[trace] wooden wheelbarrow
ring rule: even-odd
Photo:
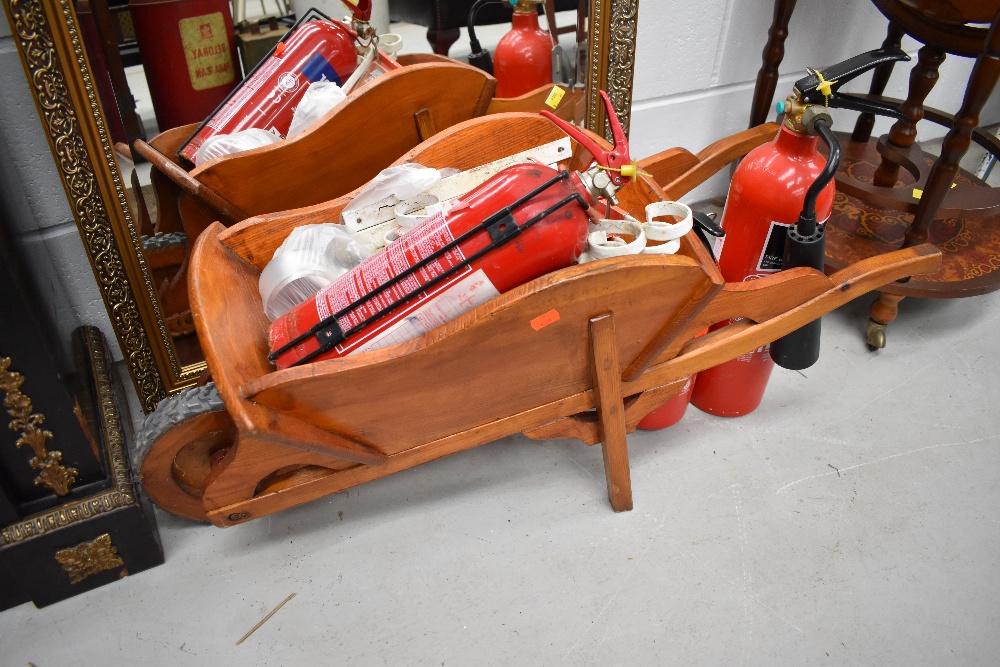
[[[198,125],[185,126],[166,131],[149,142],[135,141],[134,150],[153,164],[151,175],[158,221],[139,219],[146,234],[163,234],[182,231],[189,243],[216,220],[229,225],[256,215],[322,203],[358,189],[394,161],[432,135],[459,122],[487,114],[515,111],[536,112],[543,107],[552,85],[513,99],[495,99],[496,79],[481,70],[458,62],[437,57],[393,70],[358,89],[303,133],[287,140],[237,154],[220,157],[189,170],[174,154]],[[158,283],[160,302],[171,332],[177,335],[191,332],[187,287],[187,262],[179,263],[170,279]],[[556,114],[576,120],[578,94],[571,93],[558,104]],[[149,257],[157,266],[165,262]]]
[[[278,371],[268,362],[268,326],[256,287],[261,269],[293,227],[337,219],[348,196],[324,205],[251,219],[229,228],[214,223],[198,238],[192,253],[190,290],[194,319],[215,384],[191,389],[168,399],[150,416],[139,438],[137,463],[142,483],[154,501],[170,512],[224,526],[247,521],[519,432],[536,439],[576,438],[590,445],[601,444],[611,505],[619,511],[632,508],[627,435],[648,412],[679,393],[690,375],[760,347],[860,295],[899,278],[935,270],[941,258],[933,246],[921,246],[863,261],[828,277],[812,269],[795,269],[748,283],[726,284],[699,239],[688,233],[677,255],[642,255],[601,260],[551,273],[502,295],[423,336],[385,349]],[[465,168],[562,137],[561,132],[546,120],[524,113],[469,120],[439,134],[403,157],[427,165]],[[621,205],[634,214],[664,195],[655,183],[642,177],[619,191]],[[680,178],[693,169],[708,175],[708,166],[685,155]],[[711,324],[736,317],[744,319],[701,337],[694,336]],[[591,157],[576,144],[570,162],[586,165]],[[647,165],[666,174],[668,165]]]

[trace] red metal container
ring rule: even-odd
[[[528,4],[525,8],[517,4],[512,19],[513,29],[502,37],[496,48],[494,56],[494,74],[497,80],[496,96],[503,98],[517,97],[552,83],[552,53],[553,45],[551,35],[540,28],[534,4]]]
[[[228,0],[129,0],[129,7],[159,130],[163,131],[175,127],[202,121],[217,107],[236,86],[240,79],[231,11]]]
[[[291,122],[294,110],[310,83],[324,78],[340,85],[356,70],[358,60],[354,33],[338,21],[314,20],[299,25],[243,82],[232,96],[214,112],[210,108],[198,120],[211,116],[181,148],[177,155],[193,164],[198,150],[207,139],[218,134],[229,134],[252,128],[275,131],[284,138]]]
[[[719,261],[720,271],[727,282],[749,281],[780,271],[787,229],[798,220],[807,191],[825,167],[826,160],[817,150],[818,137],[797,133],[783,124],[774,141],[757,147],[746,156],[734,174],[721,224],[726,233]],[[759,406],[774,364],[769,353],[768,345],[700,373],[690,402],[703,411],[720,416],[733,417],[748,414]],[[818,196],[815,208],[818,222],[825,222],[831,214],[835,188],[832,182]],[[714,326],[714,330],[725,325],[728,321]]]
[[[486,302],[491,298],[549,272],[574,264],[585,249],[589,220],[584,207],[574,200],[532,225],[505,244],[496,247],[432,288],[421,290],[426,283],[488,246],[492,237],[483,229],[386,291],[358,305],[337,320],[342,331],[349,332],[365,320],[373,322],[342,343],[316,357],[316,361],[384,347],[417,336]],[[344,309],[473,228],[499,210],[510,205],[560,173],[546,165],[524,164],[509,167],[459,199],[454,207],[429,219],[319,292],[315,297],[300,304],[271,324],[271,352],[280,350],[323,320]],[[586,192],[576,175],[555,183],[512,211],[518,226],[573,194]],[[300,361],[321,347],[315,334],[277,356],[276,365],[282,369]],[[375,313],[419,289],[420,294],[390,313],[375,317]]]

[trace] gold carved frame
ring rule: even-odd
[[[141,240],[131,218],[122,177],[108,132],[71,0],[4,0],[4,5],[51,150],[126,363],[143,408],[150,412],[164,396],[194,383],[205,367],[204,362],[181,367],[160,311],[154,286],[143,258]],[[627,133],[629,122],[639,0],[590,0],[590,68],[585,125],[590,128],[606,128],[605,114],[597,90],[606,89]]]

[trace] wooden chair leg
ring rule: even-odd
[[[910,227],[907,231],[903,247],[912,247],[928,240],[930,226],[952,185],[961,159],[969,149],[973,130],[978,126],[980,113],[991,95],[1000,75],[1000,13],[989,31],[984,51],[979,56],[972,71],[961,108],[955,116],[953,125],[943,141],[939,159],[935,162],[927,179],[924,191]]]
[[[427,34],[427,38],[435,54],[447,56],[450,48],[460,37],[460,30],[457,28],[449,28],[445,29],[428,29]]]
[[[897,120],[891,128],[888,137],[888,143],[898,148],[908,148],[916,142],[917,123],[924,117],[924,101],[937,81],[939,68],[945,59],[945,52],[930,46],[924,46],[919,51],[917,63],[910,72],[908,95],[900,110],[909,120]],[[872,182],[878,187],[893,187],[898,179],[900,165],[884,157],[874,174]]]
[[[769,116],[778,78],[778,70],[784,55],[784,44],[788,34],[788,25],[796,4],[796,0],[775,0],[772,24],[768,32],[768,40],[762,55],[763,62],[757,76],[751,108],[751,117],[749,127],[752,128],[765,122]]]
[[[873,95],[882,95],[887,85],[896,61],[890,61],[875,67],[869,93]],[[858,118],[852,136],[852,141],[863,143],[868,141],[875,123],[875,115],[871,113],[861,113]],[[901,26],[891,20],[888,26],[887,35],[880,48],[885,49],[899,49],[904,32]]]
[[[621,374],[612,313],[590,319],[590,328],[593,384],[598,418],[598,433],[602,448],[609,499],[614,511],[627,511],[633,509],[624,403],[621,391]]]
[[[885,347],[885,328],[898,316],[898,304],[905,297],[881,292],[877,300],[871,304],[869,313],[870,317],[867,332],[867,341],[871,349],[879,349]]]

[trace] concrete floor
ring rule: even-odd
[[[5,665],[79,665],[106,659],[151,665],[422,664],[997,664],[999,608],[1000,424],[996,330],[1000,317],[1000,294],[957,301],[904,301],[885,350],[870,353],[862,340],[867,297],[824,318],[824,352],[818,364],[803,373],[776,369],[761,408],[749,416],[728,421],[693,409],[672,429],[630,435],[635,511],[616,515],[607,502],[600,450],[569,441],[538,442],[515,436],[239,527],[221,529],[158,515],[167,564],[42,610],[27,604],[0,614],[0,650]],[[234,643],[290,593],[297,595],[239,647]]]

